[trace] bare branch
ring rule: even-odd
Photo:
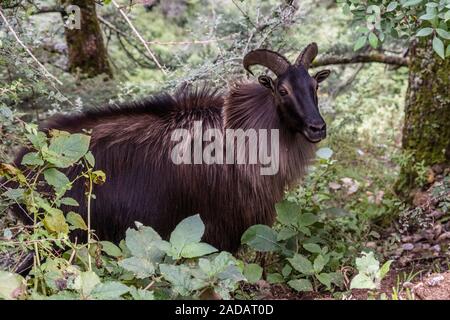
[[[229,40],[233,40],[230,35],[229,37],[225,37],[217,39],[197,40],[179,41],[171,41],[167,42],[159,41],[150,41],[146,42],[149,44],[162,45],[170,46],[175,45],[173,46],[180,45],[206,45],[212,43],[220,42]]]
[[[380,63],[399,66],[403,67],[409,65],[409,59],[401,56],[392,55],[388,55],[381,53],[376,52],[367,53],[357,54],[351,56],[329,55],[321,55],[312,63],[312,67],[316,67],[330,65],[348,64],[357,63]]]
[[[13,36],[20,45],[30,56],[38,65],[44,72],[45,75],[50,78],[56,81],[58,84],[63,85],[63,83],[47,70],[45,66],[38,60],[28,48],[20,39],[14,30],[11,26],[6,18],[3,13],[0,6],[0,16],[4,22],[6,26],[12,34]]]
[[[124,11],[123,11],[115,0],[111,0],[112,4],[114,5],[124,18],[138,38],[142,43],[153,60],[160,70],[166,75],[167,73],[165,69],[162,66],[157,59],[155,55],[150,49],[147,43],[140,34],[130,20]]]

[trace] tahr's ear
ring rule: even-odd
[[[317,72],[314,76],[314,77],[318,83],[319,83],[325,80],[330,75],[331,71],[327,69]]]
[[[262,75],[258,77],[258,80],[261,85],[274,91],[274,86],[273,81],[270,77],[265,75]]]

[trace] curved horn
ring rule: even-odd
[[[302,64],[307,70],[310,66],[310,65],[318,53],[318,48],[317,44],[314,42],[312,43],[311,43],[307,46],[305,48],[300,54],[296,60],[295,63],[297,65]]]
[[[259,49],[248,52],[244,57],[243,62],[244,67],[249,73],[253,74],[249,68],[253,65],[260,65],[264,66],[274,72],[278,76],[286,71],[286,70],[290,65],[289,61],[285,57],[278,53],[270,50],[264,49]]]

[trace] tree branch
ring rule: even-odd
[[[147,43],[143,38],[139,32],[137,30],[127,15],[121,8],[115,0],[111,0],[112,3],[123,17],[131,28],[137,37],[142,43],[150,56],[153,60],[157,66],[163,73],[165,75],[167,75],[167,72],[160,63],[153,52],[152,52]]]
[[[409,65],[409,59],[401,56],[392,55],[388,55],[381,53],[375,52],[370,53],[365,53],[357,54],[350,56],[328,55],[321,55],[312,63],[312,67],[316,67],[330,65],[348,64],[357,63],[380,63],[399,66],[403,67]]]
[[[36,63],[42,70],[45,76],[54,80],[58,83],[58,84],[63,85],[63,83],[51,73],[48,70],[33,54],[27,46],[23,43],[14,30],[11,26],[1,10],[2,9],[0,6],[0,16],[2,19],[4,23],[18,43],[28,54]]]

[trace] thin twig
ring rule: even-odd
[[[56,81],[59,85],[63,85],[63,83],[59,80],[45,68],[45,67],[33,54],[28,48],[20,39],[14,30],[11,26],[6,18],[3,13],[0,6],[0,15],[6,26],[10,31],[16,40],[25,50],[44,72],[46,76],[51,78]]]
[[[147,43],[140,34],[130,20],[124,11],[123,11],[115,0],[110,1],[114,5],[124,18],[138,38],[142,43],[153,60],[159,69],[167,76],[167,72],[159,62],[154,54],[149,47]]]
[[[171,41],[167,42],[159,41],[150,41],[146,42],[149,44],[164,45],[194,45],[192,44],[199,45],[204,45],[216,42],[224,41],[229,40],[233,40],[233,39],[229,37],[225,37],[223,38],[216,39],[200,40],[180,41]]]

